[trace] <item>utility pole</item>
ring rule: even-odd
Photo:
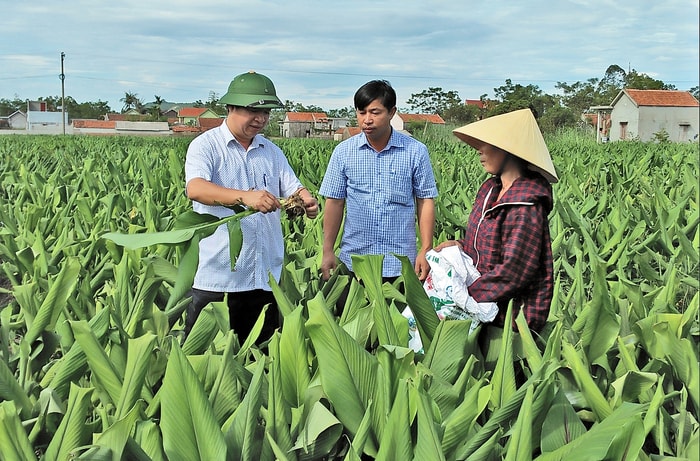
[[[64,83],[65,79],[64,68],[64,63],[65,53],[61,51],[61,72],[60,77],[62,90],[61,93],[62,94],[61,101],[62,101],[61,106],[63,134],[64,135],[66,134],[65,119],[65,87]]]

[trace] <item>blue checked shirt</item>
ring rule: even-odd
[[[233,136],[223,122],[219,127],[209,130],[195,138],[189,145],[185,165],[185,178],[187,183],[194,178],[201,178],[222,186],[239,190],[266,189],[278,197],[287,197],[302,187],[281,149],[262,136],[256,135],[247,151]],[[270,213],[256,213],[241,220],[243,235],[243,246],[235,267],[235,271],[231,272],[229,250],[229,237],[226,225],[219,226],[214,233],[200,242],[198,267],[193,284],[193,288],[217,292],[234,292],[258,289],[270,290],[268,280],[270,271],[279,280],[283,263],[284,245],[280,219],[280,209]],[[199,213],[206,213],[221,217],[233,215],[233,210],[220,206],[208,206],[193,200],[193,210]]]
[[[415,264],[417,249],[415,198],[436,198],[438,193],[426,145],[393,129],[390,139],[386,147],[378,154],[369,144],[363,132],[339,144],[333,152],[320,188],[319,193],[327,198],[344,199],[346,205],[343,234],[338,258],[352,271],[351,255],[384,254],[383,277],[393,277],[401,274],[401,262],[391,254],[405,255]]]

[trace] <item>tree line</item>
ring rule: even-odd
[[[408,108],[399,108],[400,112],[438,114],[449,124],[464,124],[486,117],[528,107],[536,113],[542,130],[549,131],[576,125],[584,113],[592,106],[609,105],[621,89],[646,89],[677,90],[675,86],[656,79],[632,69],[628,72],[618,65],[610,65],[601,78],[591,78],[583,82],[578,81],[574,83],[558,82],[554,87],[561,92],[554,95],[545,93],[536,85],[515,83],[510,79],[506,79],[504,84],[494,89],[493,97],[484,94],[479,97],[481,107],[467,104],[456,91],[434,86],[413,95],[407,100]],[[145,104],[135,92],[127,92],[119,101],[123,103],[121,113],[136,110],[148,120],[162,120],[161,105],[167,101],[158,95],[154,95],[154,101]],[[324,112],[330,117],[347,117],[353,123],[355,116],[353,107],[326,110],[317,106],[286,100],[284,109],[273,111],[270,126],[274,129],[287,111],[298,112]],[[99,119],[113,111],[105,101],[79,103],[68,95],[65,99],[66,110],[71,119]],[[186,104],[195,107],[205,107],[221,115],[226,114],[225,107],[219,103],[219,94],[211,90],[206,101],[198,100]],[[0,116],[6,116],[18,110],[26,111],[26,101],[17,97],[13,99],[0,99]],[[48,110],[61,110],[61,96],[49,96],[37,98],[47,103]],[[689,89],[696,99],[700,98],[699,86]]]

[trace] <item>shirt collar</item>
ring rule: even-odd
[[[404,147],[404,140],[396,130],[391,126],[391,134],[387,144],[381,152],[386,151],[393,147]],[[360,132],[361,140],[360,146],[363,147],[365,146],[371,149],[373,149],[368,141],[366,136],[364,132]]]
[[[238,146],[242,147],[242,146],[229,129],[224,120],[224,122],[218,128],[221,132],[227,146],[230,142],[234,142]],[[258,133],[253,139],[250,145],[250,148],[257,147],[262,147],[264,143],[263,142],[264,137]]]

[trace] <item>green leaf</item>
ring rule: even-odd
[[[176,341],[171,341],[172,347],[162,386],[159,393],[161,398],[161,428],[163,439],[163,448],[169,461],[199,461],[222,460],[226,458],[227,448],[221,428],[217,422],[201,383]]]
[[[255,371],[249,388],[243,400],[232,416],[230,423],[224,424],[225,438],[229,453],[232,459],[244,461],[253,461],[257,460],[261,451],[261,438],[255,436],[259,429],[258,419],[262,403],[262,394],[265,364],[262,360],[255,364]]]
[[[90,399],[93,389],[91,388],[82,388],[72,383],[71,385],[67,408],[59,426],[52,438],[45,452],[45,458],[55,460],[70,459],[74,450],[79,447],[84,445],[89,439],[87,428],[85,422],[88,415],[88,409],[90,405]]]
[[[565,394],[560,390],[556,394],[542,426],[541,441],[540,446],[543,453],[554,451],[567,444],[586,433],[586,429],[570,402],[567,400]]]
[[[610,415],[612,411],[611,406],[593,380],[589,369],[580,358],[578,353],[570,343],[564,342],[562,346],[563,348],[562,352],[567,364],[572,370],[574,377],[587,401],[591,409],[597,417],[598,421],[602,421]]]
[[[516,389],[515,375],[515,371],[513,363],[513,332],[511,328],[506,327],[498,330],[493,329],[487,330],[492,332],[495,331],[502,332],[502,337],[500,343],[500,349],[497,361],[495,365],[492,381],[493,387],[493,391],[491,395],[491,401],[494,407],[498,408],[514,394]],[[504,323],[507,326],[512,325],[512,318],[513,304],[512,301],[508,306]]]
[[[79,273],[81,268],[78,258],[70,257],[65,259],[65,263],[56,278],[50,286],[49,291],[41,305],[31,325],[23,339],[28,344],[33,343],[41,334],[45,330],[53,330],[61,312],[66,307],[68,298],[73,295],[74,289],[77,283]]]
[[[125,417],[127,412],[130,412],[137,400],[141,395],[144,390],[145,379],[150,363],[151,356],[155,342],[156,336],[152,334],[146,334],[135,339],[128,339],[128,352],[126,366],[124,370],[124,377],[121,391],[116,408],[115,417],[118,419]],[[150,391],[145,391],[150,394]]]
[[[240,220],[227,221],[227,226],[229,237],[229,247],[230,265],[231,271],[234,271],[236,263],[241,251],[243,243],[243,232],[242,232]]]
[[[102,346],[86,321],[74,321],[70,323],[76,341],[84,352],[91,370],[91,381],[101,390],[105,391],[111,402],[116,405],[118,403],[122,388],[122,375],[113,362],[107,355],[106,351]]]
[[[526,394],[517,419],[511,431],[511,436],[507,445],[505,461],[523,461],[532,459],[532,429],[533,417],[532,413],[533,399],[533,388],[531,385],[527,390]]]
[[[318,359],[321,382],[326,393],[335,410],[337,416],[349,433],[353,436],[357,433],[359,425],[369,406],[369,402],[382,397],[377,392],[377,374],[378,364],[377,359],[364,349],[338,325],[329,311],[321,306],[309,305],[309,319],[305,325]],[[376,453],[376,441],[369,437],[364,451],[370,454]]]
[[[411,436],[411,426],[414,416],[410,411],[409,396],[409,391],[406,380],[400,380],[397,393],[388,416],[388,419],[381,438],[379,451],[376,458],[381,460],[394,461],[410,460],[414,458],[413,448],[413,444]]]
[[[314,403],[294,446],[300,461],[322,459],[331,452],[334,446],[338,443],[343,432],[343,427],[339,420],[319,401]]]
[[[0,445],[2,448],[2,459],[8,461],[23,461],[36,459],[32,445],[27,436],[26,432],[18,415],[17,410],[13,401],[7,400],[0,403]]]

